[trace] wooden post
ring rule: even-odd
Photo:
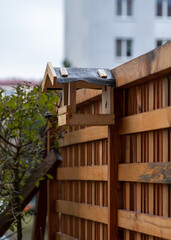
[[[61,103],[62,107],[66,105],[68,105],[68,84],[62,84],[62,105]]]
[[[105,86],[104,88],[103,86],[102,93],[102,113],[105,114],[109,114],[114,112],[114,89],[113,87],[109,87]]]
[[[36,214],[34,220],[33,228],[32,233],[32,240],[40,240],[44,239],[45,230],[46,224],[47,206],[47,197],[46,199],[47,193],[47,180],[40,185],[40,189],[39,192],[36,197],[36,211],[35,209]]]
[[[121,138],[118,133],[118,122],[122,112],[122,90],[116,90],[115,88],[114,101],[114,110],[116,118],[116,120],[115,125],[109,127],[108,148],[108,202],[109,214],[108,235],[108,239],[110,240],[112,239],[119,240],[123,239],[122,233],[118,228],[117,217],[117,213],[118,209],[122,209],[123,205],[122,190],[122,186],[120,182],[118,182],[118,165],[121,161]]]
[[[74,82],[70,83],[68,85],[68,104],[70,107],[70,109],[71,113],[75,113],[76,111],[76,83]]]

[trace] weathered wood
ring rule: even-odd
[[[124,210],[118,210],[118,225],[119,227],[131,230],[154,236],[161,238],[167,239],[171,239],[171,218],[156,216],[148,214],[144,214],[136,212]]]
[[[27,183],[23,188],[21,192],[21,196],[22,195],[24,199],[22,202],[22,209],[24,209],[26,205],[30,202],[33,197],[39,190],[40,189],[35,186],[35,182],[41,177],[42,177],[48,173],[52,173],[50,172],[55,168],[60,165],[61,161],[62,160],[60,155],[58,154],[56,150],[52,150],[46,158],[47,159],[43,159],[42,162],[36,170],[29,179]],[[6,213],[10,212],[11,207],[6,207],[8,208],[4,211],[3,215],[0,216],[0,236],[3,236],[4,234],[8,229],[12,223],[13,221],[12,213],[7,215]],[[44,182],[43,181],[39,183],[41,184],[40,185]]]
[[[124,134],[128,134],[142,132],[156,130],[160,129],[169,128],[171,127],[171,107],[166,107],[166,108],[154,110],[155,111],[147,112],[143,113],[126,117],[125,117],[120,120],[119,127],[119,134],[124,135]]]
[[[72,202],[67,201],[57,200],[56,203],[56,211],[64,214],[81,218],[94,221],[103,223],[107,224],[108,222],[108,208],[106,207],[95,206],[86,204],[80,204]]]
[[[111,70],[112,73],[116,81],[116,86],[119,87],[128,87],[140,84],[155,78],[158,77],[171,73],[171,54],[167,54],[171,51],[171,42],[169,42],[164,45],[155,49],[152,51],[126,63]]]
[[[114,123],[114,114],[64,114],[60,116],[59,115],[58,122],[59,126],[96,126],[113,125]]]
[[[139,163],[123,164],[119,164],[118,171],[118,177],[119,181],[141,182],[153,183],[170,184],[171,184],[171,163],[169,162],[154,163],[150,162],[151,163]]]
[[[107,181],[108,177],[107,176],[108,166],[106,165],[102,165],[104,166],[87,166],[81,167],[63,168],[58,168],[57,170],[57,174],[56,176],[57,180],[69,180],[94,181]]]
[[[67,235],[60,232],[57,232],[56,235],[56,240],[80,240],[77,238],[71,237]]]
[[[60,72],[62,77],[68,77],[68,73],[66,68],[60,68]]]
[[[105,71],[103,70],[105,69],[98,69],[97,72],[101,78],[107,78],[107,75]]]
[[[37,195],[36,200],[36,204],[34,220],[32,232],[32,240],[42,240],[42,236],[44,239],[46,223],[47,209],[47,198],[45,197],[47,194],[47,182],[43,182],[45,183],[41,184],[40,189]],[[41,200],[44,199],[43,201]]]
[[[76,144],[82,143],[99,140],[102,139],[108,138],[108,126],[96,126],[92,127],[89,127],[82,129],[69,133],[63,135],[63,138],[59,139],[60,148],[61,147],[63,147]]]

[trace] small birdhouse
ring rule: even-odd
[[[48,63],[46,69],[42,85],[43,93],[48,89],[57,89],[62,91],[62,102],[61,106],[58,110],[58,122],[59,126],[91,126],[110,125],[114,124],[114,106],[113,94],[115,85],[116,85],[114,77],[109,69],[85,68],[59,68],[53,67],[51,63]],[[102,94],[102,107],[101,114],[85,114],[77,113],[76,96],[77,96],[76,92],[80,89],[87,89],[97,89],[101,90]]]

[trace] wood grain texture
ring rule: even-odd
[[[64,134],[62,139],[59,139],[60,148],[61,147],[63,147],[72,145],[82,143],[99,140],[102,139],[108,138],[108,126],[96,126],[92,127],[89,127],[75,131],[70,133]]]
[[[130,230],[135,231],[154,236],[159,237],[166,239],[171,239],[171,218],[163,217],[147,214],[140,213],[131,211],[123,210],[118,210],[118,226],[122,228],[125,228]]]
[[[102,165],[104,166],[84,166],[80,167],[64,168],[58,168],[57,170],[57,174],[56,176],[57,180],[72,180],[89,181],[107,181],[108,177],[108,166],[106,165]]]
[[[98,222],[107,224],[108,222],[108,208],[106,207],[95,206],[86,204],[80,204],[73,202],[58,200],[56,202],[56,211],[64,214],[81,218]]]
[[[154,183],[171,184],[171,163],[164,162],[158,163],[160,162],[156,163],[138,163],[124,164],[120,164],[118,168],[118,179],[121,181],[140,182]]]
[[[126,117],[122,118],[119,125],[119,134],[123,135],[126,134],[137,133],[142,132],[155,130],[169,128],[171,127],[171,107],[166,107],[166,108],[154,110],[155,111],[147,112],[143,113]]]
[[[126,63],[111,70],[112,73],[116,81],[116,86],[119,87],[128,87],[132,86],[137,85],[146,81],[162,76],[171,72],[171,55],[167,53],[171,52],[171,42],[169,42],[159,47],[152,51]]]
[[[113,125],[115,121],[113,120],[115,119],[114,114],[65,114],[58,117],[58,122],[59,126],[96,126]]]

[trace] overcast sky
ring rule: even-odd
[[[46,64],[49,60],[55,66],[61,66],[63,60],[64,48],[63,50],[64,33],[63,0],[0,0],[1,5],[0,8],[0,79],[15,77],[23,78],[27,79],[32,78],[39,79],[43,77]]]

